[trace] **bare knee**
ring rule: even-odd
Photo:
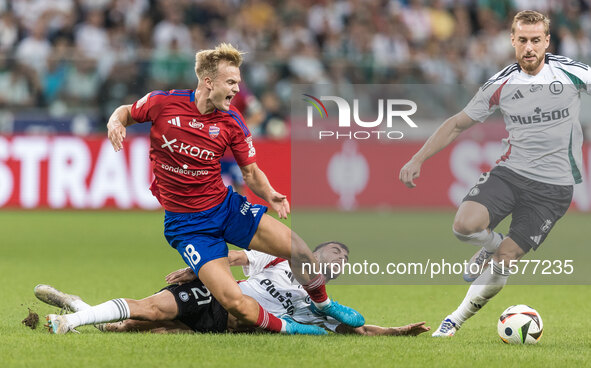
[[[484,230],[488,227],[490,221],[489,218],[489,214],[487,208],[478,203],[472,202],[463,202],[455,217],[453,225],[453,231],[457,236],[464,235],[468,235],[480,232]]]
[[[458,237],[461,235],[468,235],[480,232],[486,229],[486,226],[471,219],[461,218],[455,218],[453,225],[453,230],[454,234]]]

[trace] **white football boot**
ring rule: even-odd
[[[454,336],[456,332],[460,327],[450,319],[449,320],[449,315],[447,318],[443,320],[439,327],[432,335],[432,337],[450,337]]]
[[[50,314],[46,316],[47,323],[46,327],[48,327],[50,333],[57,334],[65,334],[69,332],[80,333],[72,327],[68,322],[64,315]]]
[[[58,290],[52,286],[43,284],[38,284],[34,289],[34,293],[37,298],[47,304],[61,308],[68,311],[78,312],[80,309],[75,301],[81,301],[81,298],[79,296],[68,294]]]

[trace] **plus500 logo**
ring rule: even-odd
[[[537,113],[535,115],[525,116],[514,115],[510,115],[511,120],[516,123],[523,125],[540,123],[545,122],[566,118],[570,116],[569,109],[567,108],[560,110],[555,110],[548,112],[542,112],[540,108],[538,108],[533,112]]]
[[[362,128],[374,128],[379,126],[383,123],[385,114],[386,124],[386,128],[392,128],[394,118],[399,118],[412,128],[418,127],[410,117],[417,111],[417,107],[416,103],[410,100],[400,99],[378,99],[377,119],[370,121],[365,121],[361,120],[359,112],[359,99],[353,99],[353,112],[351,115],[351,108],[349,103],[343,98],[336,96],[322,96],[318,98],[304,93],[305,99],[303,100],[311,104],[307,108],[307,127],[314,127],[314,111],[318,112],[322,119],[328,116],[327,110],[322,101],[331,101],[336,103],[338,111],[338,128],[350,128],[352,124],[352,120],[358,126]],[[335,138],[336,139],[368,139],[373,136],[378,138],[397,139],[403,138],[403,133],[399,131],[385,130],[359,130],[355,131],[349,130],[344,131],[326,130],[321,130],[318,134],[319,139]],[[395,107],[405,106],[408,108],[401,110],[395,109]]]

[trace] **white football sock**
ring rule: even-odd
[[[71,306],[75,312],[82,311],[91,308],[91,306],[83,301],[81,300],[74,300],[70,303],[71,305]]]
[[[127,302],[123,299],[114,299],[98,305],[72,314],[67,314],[64,316],[70,324],[74,327],[85,325],[101,323],[124,320],[130,318],[130,310]]]
[[[321,302],[313,302],[316,307],[321,310],[326,306],[330,305],[331,303],[330,297],[329,299],[328,297],[325,301]]]
[[[475,280],[469,288],[465,298],[456,310],[448,317],[459,326],[476,313],[493,297],[503,288],[507,281],[509,274],[508,269],[503,271],[497,262],[493,261],[492,269],[487,269]]]
[[[459,233],[452,229],[455,236],[460,240],[480,247],[484,247],[486,251],[490,253],[494,253],[501,243],[503,239],[502,235],[493,231],[490,231],[486,229],[479,232],[467,235]]]

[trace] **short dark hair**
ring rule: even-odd
[[[318,245],[317,245],[313,251],[314,252],[315,252],[321,249],[326,246],[330,245],[331,244],[335,244],[339,246],[349,253],[350,253],[349,248],[344,244],[340,242],[336,241],[329,241],[327,242],[322,243]]]

